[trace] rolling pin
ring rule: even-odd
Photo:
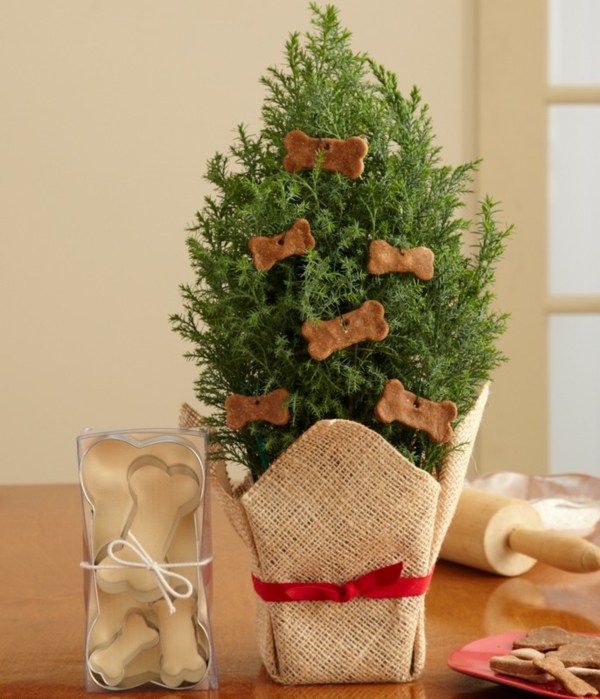
[[[467,487],[461,493],[456,511],[443,544],[440,555],[443,559],[504,576],[515,576],[523,574],[539,561],[563,570],[582,573],[600,570],[600,548],[583,538],[544,529],[541,517],[532,505],[525,501]]]

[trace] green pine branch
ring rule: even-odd
[[[503,358],[495,343],[505,328],[507,317],[493,309],[494,272],[511,229],[500,229],[495,222],[496,204],[486,197],[474,225],[458,216],[478,165],[475,161],[454,168],[441,164],[440,149],[435,143],[428,111],[415,87],[407,98],[400,93],[395,76],[364,54],[354,53],[334,7],[311,4],[313,29],[305,37],[292,33],[285,46],[286,65],[269,69],[261,81],[267,92],[262,109],[263,128],[253,136],[241,125],[227,154],[217,153],[208,162],[206,176],[215,193],[206,198],[186,243],[196,283],[181,287],[183,310],[171,317],[172,327],[192,346],[186,356],[197,365],[196,398],[213,409],[209,421],[225,458],[245,464],[257,478],[274,459],[318,419],[343,418],[358,421],[379,432],[419,467],[432,471],[440,464],[449,447],[432,442],[427,435],[397,423],[379,424],[372,411],[388,378],[399,378],[409,390],[432,400],[454,400],[462,417],[472,406],[481,387]],[[369,298],[383,303],[390,332],[382,343],[362,342],[317,363],[309,357],[300,329],[304,321],[332,318],[355,308]],[[284,136],[294,128],[319,137],[363,136],[370,144],[363,175],[355,181],[316,168],[291,175],[283,170]],[[240,430],[229,430],[225,423],[224,400],[233,393],[262,394],[283,386],[289,391],[290,422],[284,428],[255,422]],[[429,246],[435,254],[435,277],[425,283],[407,274],[370,275],[366,272],[369,243],[380,238],[397,247]],[[250,236],[280,234],[299,218],[307,218],[318,245],[306,255],[284,259],[266,272],[255,269],[247,246]],[[474,234],[477,241],[472,256],[465,256],[461,246],[464,233]]]

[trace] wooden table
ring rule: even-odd
[[[547,624],[561,625],[571,630],[600,633],[600,573],[582,576],[554,571],[540,564],[521,578],[505,579],[440,561],[426,599],[428,651],[424,678],[410,685],[367,685],[283,687],[270,681],[258,657],[254,633],[254,600],[249,579],[247,554],[213,497],[214,525],[214,630],[221,689],[213,692],[169,692],[159,689],[152,691],[113,692],[111,696],[143,697],[169,699],[199,696],[208,699],[220,697],[266,699],[447,699],[518,697],[526,694],[454,672],[447,667],[446,659],[454,649],[480,637]],[[53,699],[91,696],[83,689],[83,651],[84,631],[83,576],[78,566],[82,553],[80,493],[76,485],[0,486],[0,697]]]

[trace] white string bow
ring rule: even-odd
[[[188,599],[194,594],[194,588],[192,584],[187,578],[171,569],[189,567],[200,567],[206,565],[212,561],[212,555],[198,561],[178,563],[159,563],[152,558],[136,537],[129,531],[127,535],[131,541],[124,539],[115,539],[108,545],[107,554],[115,563],[94,564],[81,561],[80,566],[87,570],[101,570],[131,568],[142,568],[147,570],[155,576],[158,588],[167,604],[170,614],[176,613],[173,599]],[[129,548],[140,561],[130,561],[120,558],[114,550],[116,546]],[[182,593],[175,586],[185,588]],[[169,582],[168,578],[171,578],[173,582]]]

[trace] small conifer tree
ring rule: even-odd
[[[476,168],[475,161],[454,168],[441,164],[439,148],[434,144],[429,116],[416,87],[407,98],[399,92],[395,75],[350,47],[350,33],[341,27],[336,8],[312,6],[312,30],[303,37],[293,32],[285,45],[286,67],[271,67],[261,81],[266,90],[260,134],[253,136],[241,125],[227,155],[218,153],[209,161],[206,177],[217,191],[207,198],[187,241],[196,283],[181,286],[184,310],[171,318],[173,328],[194,345],[186,356],[200,367],[195,387],[197,399],[214,410],[207,420],[226,459],[245,464],[257,479],[275,458],[315,422],[328,417],[355,420],[377,431],[416,465],[431,472],[441,464],[450,446],[436,443],[425,432],[397,423],[381,424],[372,412],[387,379],[398,378],[410,391],[434,401],[451,400],[458,406],[458,421],[473,405],[479,391],[502,359],[495,342],[505,328],[506,317],[492,309],[494,269],[510,229],[500,229],[495,220],[495,203],[486,197],[474,224],[456,215]],[[334,318],[355,309],[370,298],[383,304],[389,332],[383,342],[360,342],[317,362],[310,357],[300,328],[304,322]],[[284,137],[295,129],[315,137],[343,139],[357,135],[369,142],[362,175],[355,180],[322,169],[322,156],[314,168],[292,174],[281,167],[285,156]],[[281,386],[289,391],[290,422],[282,427],[255,421],[238,430],[227,429],[224,402],[231,394],[263,395]],[[427,282],[406,274],[373,275],[367,272],[369,244],[379,238],[398,248],[427,247],[435,254],[435,276]],[[298,219],[308,219],[317,245],[305,254],[288,257],[266,271],[255,268],[247,244],[252,236],[274,236],[286,230]],[[463,253],[462,238],[466,232],[476,240],[472,254]]]

